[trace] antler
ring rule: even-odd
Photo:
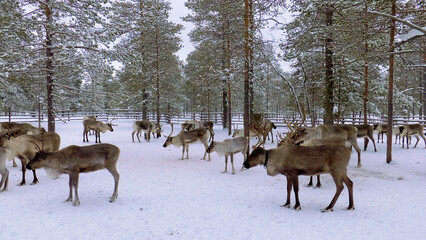
[[[168,137],[170,137],[172,134],[174,129],[173,128],[173,124],[174,123],[170,122],[171,128],[171,132]]]

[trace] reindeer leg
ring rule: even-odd
[[[374,138],[373,139],[373,134],[370,134],[372,135],[368,137],[370,138],[372,142],[374,147],[374,151],[377,152],[377,150]]]
[[[368,144],[369,142],[369,140],[366,136],[364,139],[364,151],[368,150],[367,149]]]
[[[310,176],[310,180],[308,184],[307,183],[307,187],[312,187],[313,185],[313,176]]]
[[[205,142],[203,142],[203,144],[205,147],[205,152],[203,157],[202,160],[205,160],[207,152],[208,147],[209,147],[207,143]],[[208,161],[211,161],[210,153],[208,153]]]
[[[343,182],[344,182],[348,189],[349,199],[349,204],[347,208],[347,210],[353,210],[355,209],[354,205],[353,196],[353,182],[349,179],[347,175],[346,174],[343,178]]]
[[[355,137],[347,140],[350,142],[357,152],[358,158],[358,163],[357,167],[360,168],[362,166],[361,163],[361,150],[358,145],[357,143],[357,139],[355,135]]]
[[[333,211],[333,208],[338,198],[344,187],[343,188],[342,177],[340,176],[336,176],[336,173],[332,172],[329,174],[331,174],[333,178],[336,185],[336,192],[330,204],[326,208],[321,210],[322,212],[326,212]]]
[[[295,204],[294,209],[297,211],[301,210],[301,208],[299,200],[298,191],[299,191],[298,176],[296,175],[292,176],[291,176],[293,183],[293,190],[295,195],[295,199],[296,203]]]
[[[7,191],[8,185],[8,180],[9,172],[4,165],[6,164],[3,161],[2,165],[4,166],[1,166],[2,170],[0,171],[1,173],[2,179],[1,177],[0,185],[0,189],[3,185],[3,189],[0,191]]]
[[[415,135],[415,136],[417,140],[417,141],[414,147],[412,148],[416,148],[416,147],[418,143],[420,138],[418,137],[420,136]]]
[[[315,188],[321,188],[322,184],[321,186],[320,178],[320,174],[318,174],[317,177],[317,184]]]
[[[25,159],[21,158],[20,158],[22,166],[22,180],[20,184],[17,186],[22,186],[26,184],[25,176],[26,170],[25,163],[26,163]]]
[[[185,144],[182,144],[182,158],[181,156],[180,160],[184,160],[185,146],[186,148]]]
[[[99,143],[101,143],[100,132],[99,130],[98,132],[98,139]]]
[[[73,200],[73,196],[72,192],[73,188],[73,179],[70,173],[69,176],[69,195],[67,199],[66,198],[65,202],[72,202]]]
[[[108,171],[113,175],[114,181],[114,191],[112,195],[109,200],[110,202],[114,202],[117,199],[118,195],[118,185],[120,176],[115,167],[111,168],[107,168]]]
[[[292,184],[292,179],[288,176],[286,174],[287,182],[287,198],[286,203],[281,207],[290,208],[290,202],[291,204],[290,197],[292,196],[290,196],[293,183]]]
[[[227,169],[228,159],[228,155],[225,155],[225,168],[223,172],[221,173],[227,173]]]
[[[79,173],[75,173],[71,174],[73,175],[73,184],[75,196],[75,198],[73,202],[73,206],[77,206],[80,205],[80,202],[78,194],[78,185],[79,177]]]
[[[187,144],[186,147],[186,155],[187,153],[186,159],[189,159],[189,144]]]
[[[39,183],[38,179],[36,175],[36,170],[34,169],[32,170],[33,174],[33,182],[30,184],[33,185]]]
[[[234,162],[233,155],[232,152],[230,156],[231,156],[232,171],[231,173],[234,174],[236,173],[234,166]]]

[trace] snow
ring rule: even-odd
[[[344,210],[348,204],[348,193],[345,187],[334,208],[334,212],[322,213],[321,209],[327,207],[335,192],[335,185],[329,175],[321,175],[323,188],[317,189],[305,187],[309,180],[306,176],[299,177],[301,186],[299,193],[302,209],[298,211],[280,207],[285,201],[285,191],[286,181],[284,176],[269,177],[262,165],[240,172],[243,155],[237,154],[235,164],[236,174],[221,174],[224,168],[224,158],[212,153],[212,162],[200,160],[205,150],[201,143],[190,145],[190,160],[180,160],[181,148],[170,147],[162,148],[165,138],[153,139],[149,142],[135,143],[131,142],[132,120],[116,120],[117,125],[113,131],[101,134],[102,141],[120,146],[121,153],[117,168],[121,176],[117,201],[111,204],[108,200],[113,190],[113,177],[107,170],[80,174],[79,191],[81,206],[74,207],[70,202],[64,202],[68,195],[68,175],[62,175],[56,180],[51,180],[43,169],[37,171],[40,182],[35,185],[17,186],[21,179],[21,171],[9,162],[5,165],[10,170],[9,190],[0,194],[1,231],[0,239],[204,239],[387,239],[423,239],[426,235],[426,190],[426,150],[422,140],[416,148],[402,149],[400,145],[393,144],[393,161],[386,165],[386,143],[378,143],[378,152],[373,152],[371,142],[366,152],[362,152],[362,168],[356,168],[356,153],[352,154],[348,174],[354,183],[355,211]],[[79,120],[66,123],[58,122],[56,128],[62,139],[61,148],[72,144],[81,145],[94,144],[94,136],[89,136],[91,143],[82,143],[82,125]],[[215,126],[216,140],[220,141],[228,137],[220,126]],[[27,182],[32,182],[32,174],[27,173]],[[164,134],[168,135],[170,127],[166,124]],[[268,142],[267,149],[276,145]]]

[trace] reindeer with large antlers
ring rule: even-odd
[[[59,148],[61,139],[57,133],[53,132],[47,132],[42,134],[32,135],[27,135],[29,134],[22,135],[16,138],[12,137],[8,138],[1,138],[1,145],[11,151],[11,153],[8,160],[12,160],[13,158],[17,157],[21,160],[22,166],[22,180],[20,184],[21,186],[26,184],[25,175],[26,170],[25,165],[34,157],[37,152],[41,151],[50,152],[57,151]],[[38,181],[35,170],[33,170],[33,176],[34,178],[32,184],[38,183]]]

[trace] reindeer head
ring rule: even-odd
[[[26,168],[29,170],[34,170],[42,167],[42,163],[45,158],[46,160],[47,154],[47,153],[43,151],[40,151],[35,154],[34,158],[30,160],[30,162],[26,164]]]
[[[266,150],[265,149],[261,147],[256,147],[247,158],[243,165],[246,169],[262,164],[265,164],[265,154]]]

